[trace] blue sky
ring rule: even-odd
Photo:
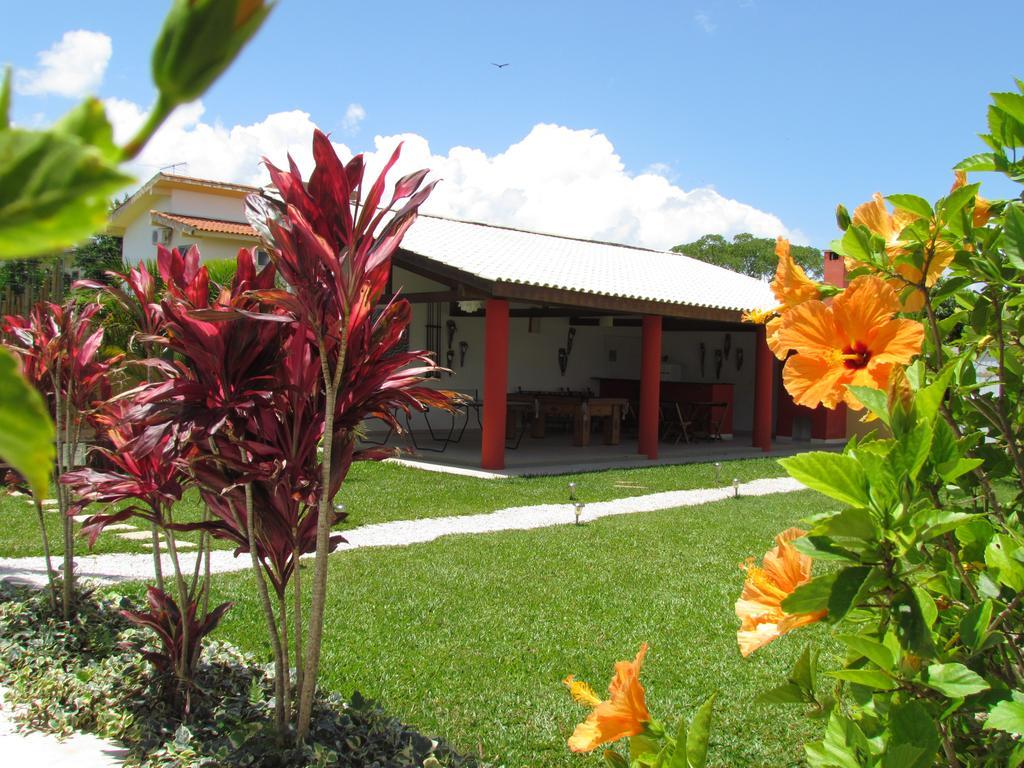
[[[874,192],[912,191],[934,198],[949,189],[951,164],[979,150],[989,90],[1008,90],[1024,71],[1012,23],[953,2],[830,3],[723,0],[696,2],[337,3],[283,0],[235,66],[148,156],[135,172],[144,177],[164,162],[188,161],[191,174],[217,176],[254,174],[259,153],[275,154],[274,142],[304,142],[312,123],[329,132],[345,151],[384,151],[378,137],[416,135],[411,159],[436,164],[450,188],[438,197],[440,212],[522,226],[666,247],[703,231],[778,230],[823,247],[834,235],[833,206],[863,202]],[[25,125],[52,120],[74,102],[38,81],[43,65],[37,57],[75,29],[109,36],[109,58],[97,87],[100,97],[118,99],[126,124],[153,100],[147,61],[165,3],[27,2],[5,10],[1,58],[21,71],[22,92],[15,95],[14,118]],[[990,198],[1010,189],[985,179]],[[666,180],[637,181],[645,172]]]

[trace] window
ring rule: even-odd
[[[270,260],[269,254],[264,248],[257,248],[255,252],[256,256],[256,266],[261,269],[267,265]]]

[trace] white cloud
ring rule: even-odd
[[[347,108],[342,123],[342,127],[348,132],[353,134],[357,132],[361,123],[366,117],[366,112],[362,105],[355,103],[350,103]]]
[[[67,31],[59,41],[46,50],[37,54],[38,68],[17,72],[16,88],[20,94],[33,95],[55,94],[67,97],[80,97],[96,91],[102,80],[112,54],[111,38],[105,34],[84,30]]]
[[[692,241],[707,233],[734,234],[747,231],[759,236],[789,235],[796,242],[807,242],[802,234],[785,226],[779,217],[722,195],[710,187],[685,190],[666,178],[662,165],[634,175],[628,172],[608,137],[595,130],[577,130],[550,124],[538,124],[520,141],[493,156],[473,147],[455,146],[445,154],[435,153],[425,138],[415,134],[376,137],[366,156],[368,174],[377,174],[399,141],[404,141],[402,156],[390,178],[394,180],[419,168],[431,168],[431,179],[442,179],[424,207],[424,212],[573,236],[663,248]],[[311,137],[315,126],[308,113],[297,110],[272,114],[259,123],[228,127],[203,121],[204,105],[197,103],[178,110],[144,150],[136,174],[147,179],[159,166],[186,162],[188,175],[259,185],[269,179],[259,160],[264,156],[283,167],[290,152],[304,175],[312,170]],[[108,100],[107,106],[118,140],[123,141],[142,123],[145,114],[131,102]],[[352,149],[338,142],[334,146],[344,161],[352,156]]]
[[[710,15],[705,12],[698,12],[694,17],[694,21],[703,32],[710,35],[717,29],[717,24],[715,24]]]

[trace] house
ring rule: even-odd
[[[259,246],[259,239],[246,221],[244,203],[247,195],[259,191],[256,187],[161,173],[155,175],[112,212],[106,231],[123,239],[123,255],[127,263],[137,263],[154,257],[157,245],[185,250],[192,245],[198,246],[205,260],[234,259],[240,247],[252,248]]]
[[[636,429],[636,452],[651,459],[659,457],[659,431],[677,402],[687,407],[681,431],[701,429],[707,436],[770,451],[774,434],[791,438],[803,422],[814,440],[837,440],[845,436],[845,415],[793,407],[781,387],[780,367],[764,343],[764,327],[740,323],[742,311],[776,304],[766,283],[680,254],[421,214],[394,258],[391,285],[414,305],[409,346],[430,350],[452,373],[443,374],[437,385],[467,393],[475,401],[460,423],[431,421],[430,414],[416,416],[409,425],[414,434],[426,430],[424,450],[442,450],[461,439],[469,423],[480,426],[479,465],[486,469],[504,468],[508,451],[518,450],[528,430],[534,447],[547,435],[547,422],[570,422],[575,446],[590,444],[592,423],[604,427],[604,443],[619,444],[621,420]],[[244,197],[256,188],[158,173],[112,214],[110,232],[123,235],[125,259],[134,263],[153,254],[157,242],[173,248],[197,244],[205,259],[233,257],[239,247],[256,247],[259,241],[244,219]],[[370,431],[369,439],[387,438]]]

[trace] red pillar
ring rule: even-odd
[[[756,353],[753,422],[753,445],[768,453],[771,449],[773,377],[773,355],[766,343],[765,326],[759,325],[756,332]]]
[[[509,345],[509,306],[506,300],[490,299],[486,301],[485,318],[483,409],[481,468],[494,470],[503,469],[505,465],[505,446]]]
[[[662,320],[660,316],[644,316],[642,327],[642,336],[640,394],[638,421],[638,453],[646,455],[650,459],[656,459],[658,455],[658,412],[660,396],[660,376],[662,337]]]
[[[839,442],[845,440],[846,436],[847,416],[847,406],[841,403],[834,409],[827,409],[820,405],[815,409],[812,416],[811,435],[812,440],[830,442]],[[847,285],[845,265],[845,259],[832,251],[825,251],[823,270],[825,283],[843,288]]]

